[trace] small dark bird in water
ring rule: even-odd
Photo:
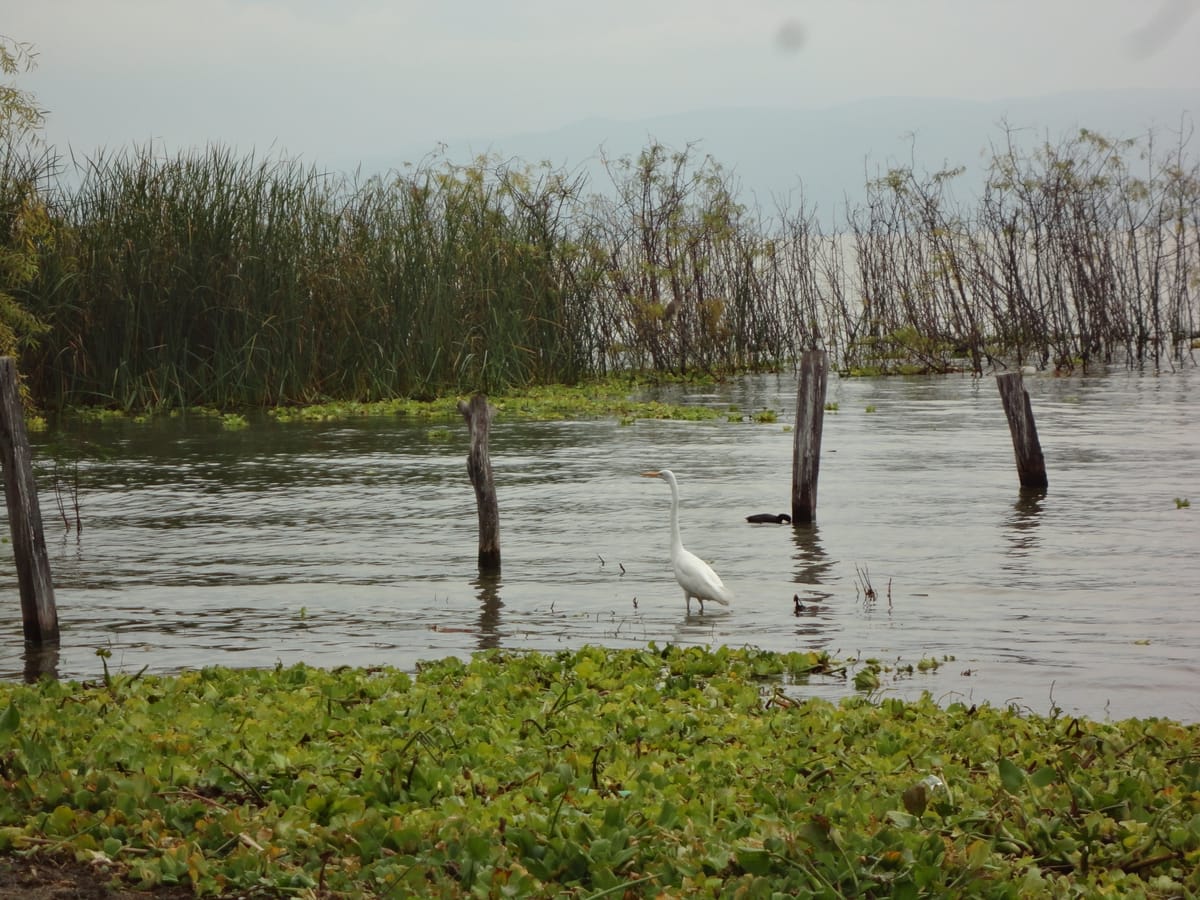
[[[752,523],[791,524],[791,516],[787,514],[772,515],[774,514],[755,514],[746,517],[746,522]]]
[[[803,612],[805,608],[804,605],[797,594],[794,594],[793,600],[794,604],[793,614],[799,617]]]

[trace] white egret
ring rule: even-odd
[[[684,548],[681,541],[678,519],[679,496],[676,476],[669,470],[643,472],[641,476],[660,478],[670,486],[672,497],[670,517],[671,531],[671,549],[670,554],[676,580],[684,592],[688,610],[690,613],[690,601],[694,596],[699,602],[703,614],[705,601],[712,601],[728,607],[733,595],[713,569],[701,559]]]

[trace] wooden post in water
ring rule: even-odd
[[[996,375],[996,380],[1008,422],[1013,443],[1019,479],[1022,489],[1045,490],[1048,486],[1044,459],[1037,433],[1028,392],[1023,387],[1021,373],[1015,372]]]
[[[481,572],[500,572],[501,558],[499,535],[499,512],[488,448],[489,429],[495,410],[488,403],[485,394],[475,394],[469,403],[459,400],[458,408],[468,425],[471,443],[467,464],[468,473],[476,494],[479,525],[478,567]]]
[[[791,509],[793,525],[815,522],[822,428],[827,379],[826,352],[819,350],[805,351],[800,365],[794,438]]]
[[[21,602],[25,643],[31,647],[58,646],[59,630],[54,592],[32,465],[32,456],[24,421],[24,410],[20,399],[15,361],[10,357],[0,357],[0,464],[3,468],[5,493]]]

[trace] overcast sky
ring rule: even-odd
[[[1200,0],[586,0],[430,0],[420,3],[397,0],[0,0],[0,34],[36,45],[38,70],[18,79],[49,113],[46,134],[53,145],[89,154],[98,147],[120,148],[154,139],[172,150],[216,142],[242,150],[272,150],[322,161],[358,158],[467,137],[501,138],[596,117],[628,119],[725,106],[825,107],[864,97],[902,96],[998,99],[1095,88],[1194,87],[1200,76]]]

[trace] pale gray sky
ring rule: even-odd
[[[998,99],[1095,88],[1194,87],[1200,78],[1200,0],[587,0],[427,0],[0,0],[0,33],[36,45],[39,69],[19,80],[49,112],[46,136],[53,145],[89,154],[99,145],[114,149],[154,140],[173,150],[215,142],[242,150],[280,150],[312,160],[363,158],[470,136],[502,139],[505,135],[553,129],[587,117],[633,118],[727,106],[824,107],[866,97],[899,96]]]

